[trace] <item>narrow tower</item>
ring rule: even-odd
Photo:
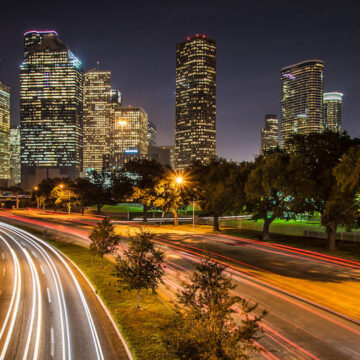
[[[175,165],[176,169],[183,169],[196,160],[207,163],[216,155],[216,44],[215,40],[208,39],[205,35],[196,34],[193,38],[188,37],[186,41],[177,44],[176,49],[176,86],[175,109]]]
[[[307,134],[314,132],[321,132],[324,130],[323,107],[323,92],[324,86],[323,82],[324,64],[322,60],[309,60],[285,67],[281,70],[281,145],[286,148],[286,142],[294,133]]]
[[[262,155],[265,151],[270,150],[275,148],[279,145],[278,142],[278,120],[277,115],[273,114],[266,114],[265,117],[265,124],[263,129],[261,129],[261,153]]]
[[[342,100],[343,94],[339,92],[330,92],[328,93],[324,93],[323,99],[324,101],[324,117],[325,125],[327,129],[335,132],[342,132]]]

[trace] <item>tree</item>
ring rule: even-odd
[[[345,132],[341,133],[327,131],[322,133],[314,133],[307,135],[297,135],[292,138],[289,143],[291,150],[290,170],[293,179],[289,182],[291,195],[294,199],[292,206],[294,212],[302,212],[306,211],[312,213],[317,211],[320,215],[322,224],[325,228],[327,233],[328,248],[332,250],[336,249],[336,231],[338,226],[349,222],[351,212],[347,209],[353,209],[355,205],[354,200],[350,193],[343,191],[341,187],[341,181],[338,183],[334,170],[337,166],[345,153],[349,151],[352,147],[360,144],[360,138],[351,139],[349,135]],[[343,171],[339,168],[338,172]]]
[[[234,162],[229,162],[224,159],[214,159],[208,164],[204,165],[198,162],[193,163],[190,171],[193,184],[194,194],[197,204],[200,208],[202,214],[209,216],[213,216],[213,225],[214,231],[219,231],[219,217],[232,212],[236,209],[235,196],[236,190],[236,185],[232,180],[231,182],[233,172],[236,171],[238,165]]]
[[[123,256],[118,256],[116,260],[115,272],[118,279],[118,284],[124,284],[127,290],[137,290],[137,309],[140,306],[141,290],[146,290],[151,289],[155,291],[160,283],[162,283],[162,277],[164,273],[162,266],[164,259],[164,254],[161,250],[156,250],[152,241],[153,235],[148,231],[142,230],[134,236],[131,236],[128,243],[128,250],[124,250]]]
[[[115,234],[113,225],[108,217],[106,217],[94,227],[89,237],[91,241],[90,246],[90,250],[93,255],[98,255],[101,259],[101,263],[103,268],[103,258],[105,255],[114,254],[115,251],[120,241],[120,236]]]
[[[266,156],[260,155],[255,160],[254,167],[249,175],[245,185],[246,203],[247,210],[253,214],[253,219],[258,220],[260,219],[264,221],[262,237],[264,241],[269,240],[269,232],[271,223],[277,218],[288,219],[294,215],[290,212],[290,203],[292,198],[288,196],[288,190],[289,174],[288,170],[289,158],[288,154],[278,150]]]
[[[97,207],[97,214],[101,214],[101,208],[106,204],[112,203],[111,174],[104,170],[98,172],[95,170],[91,170],[88,176],[89,181],[91,182],[93,186],[89,188],[92,191],[88,194],[90,195]]]
[[[125,171],[115,171],[111,174],[112,192],[112,196],[115,202],[117,203],[123,201],[125,198],[125,200],[131,196],[133,183],[131,179],[127,175]]]
[[[209,359],[213,360],[218,359],[234,360],[239,359],[249,359],[251,352],[260,350],[254,342],[259,336],[261,318],[266,315],[265,311],[258,316],[251,313],[257,308],[257,304],[252,305],[247,301],[237,296],[231,296],[230,292],[236,287],[231,283],[231,279],[224,274],[224,267],[205,259],[198,264],[188,283],[183,283],[183,289],[177,293],[178,302],[175,306],[175,317],[165,328],[164,343],[173,356],[180,359],[204,360]],[[235,321],[234,315],[240,315],[240,323]],[[235,306],[239,303],[241,308],[240,313]]]
[[[24,190],[20,187],[16,185],[14,185],[9,187],[8,186],[7,190],[10,191],[15,194],[16,198],[16,209],[20,208],[19,207],[19,194],[23,194],[24,192]]]
[[[55,199],[50,195],[52,191],[56,185],[61,183],[65,183],[69,180],[66,178],[47,178],[38,184],[38,190],[36,190],[36,195],[39,199],[39,203],[41,207],[41,204],[44,211],[46,207],[46,206],[50,206],[54,204]]]
[[[79,204],[81,209],[81,213],[84,214],[85,207],[88,206],[95,204],[95,201],[93,195],[96,192],[94,184],[86,177],[82,178],[77,178],[74,182],[74,187],[73,185],[74,190],[77,195]]]
[[[133,192],[131,196],[132,199],[140,202],[143,206],[143,221],[146,222],[147,220],[147,211],[150,206],[152,206],[155,197],[154,188],[156,183],[163,175],[165,171],[164,167],[158,162],[154,160],[143,159],[136,161],[129,161],[125,166],[125,170],[133,180],[133,186],[134,184]]]
[[[160,208],[166,212],[172,212],[174,215],[174,225],[177,226],[178,224],[178,208],[186,203],[186,198],[185,193],[182,186],[176,183],[175,179],[173,174],[169,174],[168,176],[162,179],[156,184],[154,189],[156,194],[155,199],[153,203],[154,206]]]
[[[74,189],[74,185],[72,181],[68,180],[67,179],[66,183],[61,183],[56,185],[53,189],[50,194],[51,198],[55,199],[55,205],[67,208],[69,213],[70,213],[71,207],[76,205],[80,202],[78,200],[78,196],[75,192]]]

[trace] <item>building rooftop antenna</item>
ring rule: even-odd
[[[97,69],[99,72],[100,68],[100,61],[97,61]]]

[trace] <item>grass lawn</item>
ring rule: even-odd
[[[133,291],[128,291],[116,284],[116,278],[113,274],[114,264],[110,261],[104,258],[104,268],[101,268],[100,259],[96,257],[93,265],[91,265],[91,257],[90,252],[87,248],[67,242],[48,240],[48,242],[54,246],[76,263],[94,286],[103,301],[111,313],[121,332],[128,343],[133,354],[136,359],[143,359],[150,360],[155,359],[174,360],[168,354],[161,341],[162,332],[160,326],[166,324],[173,314],[171,308],[156,295],[149,291],[143,291],[141,303],[141,309],[136,309],[136,293]],[[24,229],[39,236],[40,232],[30,230],[23,226]]]

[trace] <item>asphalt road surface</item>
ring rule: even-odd
[[[77,269],[60,254],[57,250],[26,232],[0,222],[0,359],[72,359],[77,360],[84,359],[129,359],[129,355],[113,323],[90,286]]]
[[[263,351],[254,357],[264,359],[340,360],[360,359],[360,326],[359,319],[350,319],[314,302],[309,301],[285,289],[270,283],[263,278],[255,276],[251,269],[259,268],[263,271],[279,275],[286,274],[291,277],[319,281],[359,281],[360,263],[352,261],[274,244],[269,244],[248,239],[242,239],[216,235],[168,232],[168,234],[158,234],[155,239],[166,252],[167,256],[166,265],[165,286],[162,290],[170,297],[181,287],[181,280],[187,280],[202,256],[206,255],[220,261],[225,261],[240,265],[226,269],[237,286],[233,293],[259,304],[259,311],[266,308],[269,312],[263,323],[264,334],[258,341]],[[72,241],[83,244],[87,241],[88,228],[73,224],[56,225],[52,223],[36,222],[36,226],[49,226],[50,231],[59,231],[70,234]],[[339,299],[343,296],[339,293]]]

